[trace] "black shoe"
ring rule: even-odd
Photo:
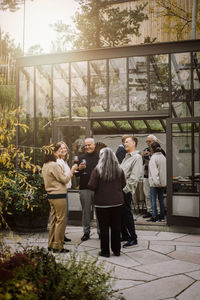
[[[151,218],[152,216],[152,214],[148,212],[144,215],[143,214],[143,218]]]
[[[137,240],[132,240],[130,241],[129,241],[123,245],[123,248],[128,248],[138,244]]]
[[[85,241],[89,239],[90,238],[89,234],[85,234],[81,237],[81,241]]]
[[[63,248],[61,249],[53,249],[53,253],[66,253],[70,252],[70,250]]]
[[[157,222],[157,219],[152,217],[149,219],[145,221],[149,222]]]
[[[116,256],[120,256],[120,251],[118,252],[114,252],[112,253]]]
[[[52,251],[53,249],[50,247],[48,247],[48,251]]]
[[[64,237],[64,242],[71,242],[71,239],[70,239],[65,236]]]
[[[109,253],[105,253],[99,252],[99,256],[108,257],[110,257],[110,254]]]

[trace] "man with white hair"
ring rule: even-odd
[[[156,136],[151,134],[152,135],[148,135],[146,140],[147,146],[144,150],[142,154],[144,169],[143,189],[144,192],[146,205],[147,211],[145,215],[143,215],[143,218],[149,218],[152,216],[151,211],[152,210],[151,205],[150,188],[148,175],[149,171],[149,163],[151,156],[150,145],[154,142],[158,141],[157,137]],[[166,156],[165,152],[162,148],[161,150],[162,154],[165,156]]]
[[[84,233],[81,239],[83,241],[87,241],[90,237],[90,231],[91,213],[93,205],[94,191],[93,191],[88,188],[88,184],[92,171],[96,166],[98,162],[99,158],[98,154],[95,150],[95,142],[93,138],[86,138],[85,141],[85,149],[86,153],[79,156],[79,166],[78,170],[79,170],[78,174],[76,174],[76,176],[80,176],[80,200],[82,208],[82,221],[83,231]],[[98,224],[97,225],[97,231],[99,231]]]

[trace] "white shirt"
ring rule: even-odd
[[[69,167],[67,162],[62,159],[57,159],[57,163],[63,168],[65,175],[69,176],[70,171],[70,167]],[[72,185],[71,180],[66,184],[67,189],[71,188]]]

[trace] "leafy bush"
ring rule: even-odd
[[[103,262],[98,262],[98,258],[88,259],[86,254],[81,259],[76,252],[71,253],[65,265],[56,261],[55,257],[42,248],[42,249],[37,248],[34,250],[25,250],[21,253],[16,253],[8,259],[2,257],[0,261],[0,299],[40,300],[57,300],[62,299],[71,300],[75,300],[79,299],[84,300],[107,300],[113,292],[111,288],[111,271],[105,272]]]

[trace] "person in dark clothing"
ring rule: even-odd
[[[118,160],[119,163],[121,164],[123,160],[124,159],[127,152],[125,148],[124,143],[126,139],[129,135],[123,135],[122,138],[122,144],[120,144],[116,152],[116,156]]]
[[[81,239],[83,241],[87,241],[90,237],[90,229],[91,215],[91,211],[93,206],[93,202],[94,192],[88,188],[88,184],[92,171],[96,166],[98,162],[99,158],[98,154],[95,150],[95,142],[93,138],[89,138],[85,139],[85,147],[86,153],[83,154],[79,156],[79,164],[78,173],[76,173],[76,176],[80,176],[80,200],[82,208],[82,219],[83,231],[84,233]],[[97,231],[99,231],[98,228],[98,221],[97,224]]]
[[[120,144],[116,152],[116,156],[118,160],[119,163],[121,164],[126,155],[127,151],[126,151],[124,143],[127,137],[129,137],[129,135],[123,135],[121,141],[122,139],[122,144]],[[127,241],[129,240],[129,236],[125,223],[124,214],[122,214],[121,231],[121,241]],[[122,208],[125,209],[125,207]]]
[[[100,158],[98,163],[96,167],[92,172],[88,185],[88,187],[95,191],[94,198],[94,203],[99,223],[100,230],[101,234],[100,238],[101,244],[101,252],[99,253],[101,256],[110,257],[109,236],[109,228],[111,228],[111,248],[115,256],[120,256],[120,250],[121,246],[120,241],[121,217],[122,213],[122,208],[124,201],[123,193],[122,191],[126,184],[124,172],[120,166],[114,153],[110,148],[105,148],[100,151]]]

